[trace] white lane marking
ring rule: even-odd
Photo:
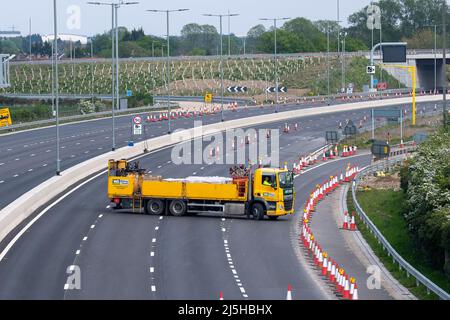
[[[36,154],[31,154],[30,157],[34,157],[35,155]]]
[[[3,179],[2,181],[1,179],[0,184],[4,183]]]
[[[77,250],[75,254],[78,255],[80,254],[80,250]]]
[[[107,207],[106,205],[106,209],[110,209],[111,207],[109,204]]]
[[[156,238],[153,238],[152,241],[152,243],[155,243],[156,242]]]
[[[19,161],[20,159],[21,158],[16,158],[15,161]]]
[[[156,287],[157,286],[153,285],[152,284],[151,289],[152,292],[156,292]]]
[[[94,229],[95,227],[95,225],[91,225],[91,227],[89,228]]]
[[[70,195],[75,192],[82,187],[94,180],[107,173],[107,170],[103,170],[105,171],[100,172],[96,175],[85,181],[67,192],[50,204],[30,221],[30,222],[23,227],[7,245],[0,254],[0,262],[1,262],[17,241],[22,237],[24,233],[26,233],[28,229],[46,213],[51,209]],[[159,151],[164,150],[171,148],[171,146],[160,149]],[[138,159],[148,155],[148,154],[136,158]],[[164,219],[161,215],[160,220]],[[152,252],[152,257],[154,254]]]
[[[51,150],[46,150],[46,154],[47,153],[51,152]]]
[[[245,294],[246,293],[244,288],[242,287],[240,287],[240,289],[241,293]]]
[[[33,170],[34,169],[29,169],[28,172],[32,172]]]
[[[155,231],[158,231],[159,230],[159,226],[157,226],[156,228],[155,226]]]
[[[154,273],[154,267],[150,267],[150,273]]]
[[[159,169],[162,168],[161,164],[160,166],[156,167]]]
[[[162,215],[159,219],[159,220],[163,220],[163,216]]]
[[[68,290],[69,289],[69,285],[67,282],[64,286],[64,290]]]
[[[103,216],[103,214],[100,214],[98,217],[98,218],[102,218]]]
[[[151,257],[154,257],[154,253],[153,250],[150,254]]]
[[[19,176],[20,175],[16,174],[12,176],[15,178]]]
[[[45,167],[49,164],[43,164],[43,167]]]
[[[87,241],[88,237],[86,235],[83,239],[83,241]]]
[[[4,165],[4,163],[0,163],[0,166]]]
[[[193,172],[192,176],[193,175],[197,175],[197,172]]]

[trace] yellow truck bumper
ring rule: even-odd
[[[294,206],[291,210],[287,211],[285,210],[283,202],[279,202],[278,201],[276,210],[268,210],[266,213],[267,216],[280,216],[291,215],[295,213]]]

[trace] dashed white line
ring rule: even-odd
[[[154,252],[152,252],[154,251],[150,252],[150,256],[153,257],[154,257]]]
[[[91,227],[89,228],[94,229],[95,227],[95,225],[91,225]]]
[[[150,267],[150,273],[154,273],[154,267]]]
[[[152,284],[151,289],[152,292],[156,292],[156,287],[157,286],[153,285]]]
[[[78,255],[79,255],[81,251],[79,250],[77,250],[75,254]]]
[[[87,236],[83,238],[83,241],[87,241],[88,237]]]

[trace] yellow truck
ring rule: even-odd
[[[235,176],[231,178],[215,177],[190,177],[183,179],[166,179],[148,174],[145,169],[141,169],[138,162],[130,163],[125,160],[110,160],[108,164],[108,197],[115,205],[114,209],[131,209],[135,212],[141,212],[143,208],[145,213],[151,215],[165,215],[170,214],[176,216],[192,215],[203,213],[221,215],[239,215],[251,217],[260,221],[266,216],[274,220],[281,216],[294,214],[294,207],[295,193],[293,181],[293,173],[289,170],[277,168],[258,168],[244,176]]]

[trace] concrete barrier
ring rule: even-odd
[[[24,194],[6,207],[0,211],[0,242],[17,226],[39,208],[47,203],[52,199],[78,182],[106,168],[108,159],[129,159],[142,154],[145,142],[141,142],[132,147],[127,147],[95,157],[72,167],[62,172],[61,176],[56,176],[51,178]],[[411,98],[398,98],[389,100],[364,102],[344,104],[332,106],[294,110],[273,114],[269,114],[234,120],[208,125],[203,127],[203,132],[210,134],[218,133],[226,130],[253,126],[273,122],[282,121],[316,115],[321,115],[339,112],[375,108],[403,104],[407,104],[411,102]],[[169,135],[146,140],[150,152],[174,144]],[[185,130],[184,134],[179,134],[179,136],[189,136],[195,139],[202,136],[198,131],[192,128]],[[418,102],[427,102],[436,101],[435,97],[424,96],[417,99]]]

